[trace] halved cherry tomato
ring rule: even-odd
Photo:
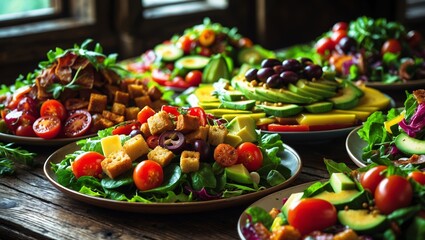
[[[342,30],[339,30],[335,31],[331,34],[331,38],[335,45],[338,44],[338,43],[342,38],[347,36],[347,32],[348,31],[340,29]]]
[[[25,86],[21,87],[14,92],[13,95],[11,102],[8,104],[7,108],[11,109],[15,109],[19,103],[22,98],[28,93],[32,90],[31,86]]]
[[[133,172],[133,179],[136,186],[139,190],[144,191],[152,189],[158,187],[162,184],[163,180],[163,170],[160,164],[152,160],[144,160],[137,165]]]
[[[269,124],[267,128],[269,130],[267,131],[284,132],[296,132],[305,131],[309,131],[309,126],[307,125],[284,125],[278,124],[272,123],[274,124]]]
[[[381,51],[381,53],[382,55],[388,52],[398,54],[396,53],[400,53],[402,49],[400,42],[396,39],[388,39],[383,45]]]
[[[140,129],[140,123],[135,121],[128,121],[123,124],[118,126],[112,130],[112,134],[115,135],[129,135],[131,132],[132,131],[136,129]]]
[[[63,121],[65,120],[67,116],[67,112],[63,104],[57,100],[53,99],[49,99],[42,104],[40,110],[40,115],[43,116],[56,116]]]
[[[214,153],[214,160],[220,165],[224,167],[228,167],[233,165],[237,163],[238,159],[238,153],[236,149],[232,146],[228,144],[224,143],[221,143],[215,148]]]
[[[405,178],[401,176],[397,175],[392,175],[382,180],[377,187],[374,194],[375,204],[381,213],[386,214],[390,214],[395,210],[409,206],[412,200],[413,196],[413,190],[411,185],[409,181]]]
[[[263,156],[261,151],[259,147],[253,143],[249,142],[244,142],[237,147],[238,163],[242,163],[250,172],[252,171],[256,171],[262,166],[263,162]]]
[[[137,115],[137,119],[140,124],[146,123],[148,118],[154,115],[155,115],[156,112],[151,107],[147,106],[145,106],[142,110],[141,109]]]
[[[202,72],[198,70],[191,70],[185,77],[185,81],[191,86],[198,86],[202,81]]]
[[[376,188],[381,181],[386,177],[383,173],[383,171],[387,169],[387,166],[381,165],[380,166],[376,166],[366,171],[360,178],[360,182],[364,189],[369,190],[372,194],[374,193]]]
[[[177,120],[177,118],[180,114],[179,109],[179,107],[171,106],[167,105],[163,105],[161,108],[161,110],[166,112],[171,115],[174,120]]]
[[[189,36],[185,35],[179,38],[177,42],[177,46],[183,50],[185,54],[189,54],[191,50],[195,47],[195,43]]]
[[[209,29],[204,29],[201,33],[199,37],[199,41],[201,45],[207,47],[211,45],[214,42],[215,38],[215,32],[213,30]]]
[[[84,110],[79,110],[67,118],[64,125],[64,132],[65,136],[70,137],[78,137],[83,135],[87,133],[90,128],[92,123],[92,117],[90,113]]]
[[[92,176],[98,178],[102,176],[103,171],[101,165],[102,160],[105,158],[102,154],[92,151],[88,151],[90,152],[85,152],[77,156],[73,162],[71,164],[72,171],[74,175],[76,178],[80,178],[82,176]]]
[[[36,136],[36,135],[33,129],[33,125],[36,119],[34,116],[28,113],[23,113],[19,119],[19,123],[17,128],[16,129],[15,133],[17,136],[21,136],[32,137]]]
[[[179,88],[185,89],[190,87],[190,84],[186,82],[184,78],[180,76],[177,76],[173,78],[172,81],[168,81],[164,83],[165,86]]]
[[[148,144],[149,148],[153,149],[157,146],[159,145],[159,136],[155,135],[153,135],[149,136],[146,140],[147,144]]]
[[[332,28],[332,31],[335,32],[340,30],[344,30],[347,31],[348,29],[348,23],[346,22],[338,22],[334,24]]]
[[[35,117],[38,117],[39,115],[37,108],[37,100],[33,99],[32,97],[24,96],[19,102],[17,106],[17,109],[26,113],[30,114]]]
[[[191,107],[188,109],[188,113],[189,115],[198,117],[199,124],[200,126],[204,126],[207,125],[207,116],[205,112],[202,108],[198,107]]]
[[[288,211],[288,222],[294,227],[300,231],[301,235],[305,235],[310,233],[316,230],[320,231],[326,228],[334,225],[337,221],[337,213],[336,208],[332,204],[325,200],[312,198],[306,198],[292,204],[291,205]]]
[[[315,45],[316,52],[321,55],[329,55],[331,51],[335,49],[335,42],[329,37],[323,37],[325,38],[321,38]]]
[[[33,129],[35,133],[37,136],[42,138],[49,139],[56,137],[60,132],[62,127],[61,128],[61,123],[60,119],[56,116],[44,116],[39,118],[35,121],[33,125]]]
[[[422,185],[425,185],[425,172],[417,171],[415,171],[408,174],[409,178],[410,178]]]
[[[167,73],[158,69],[153,69],[151,73],[151,76],[153,80],[161,85],[164,85],[164,87],[166,83],[170,81],[170,78],[171,74],[169,73]]]

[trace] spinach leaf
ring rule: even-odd
[[[209,188],[213,189],[216,188],[217,184],[217,180],[215,176],[211,166],[209,164],[203,163],[198,171],[191,173],[191,181],[192,179],[191,185],[194,190],[198,191],[202,189],[203,188]]]
[[[256,206],[252,207],[250,207],[244,212],[251,216],[251,221],[253,224],[257,223],[261,223],[268,229],[270,228],[273,222],[273,218],[271,216],[266,210],[260,207]]]
[[[171,191],[175,190],[174,189],[180,182],[183,178],[183,173],[182,175],[181,168],[176,164],[170,164],[163,169],[164,171],[164,181],[161,186],[156,188],[145,191],[142,192],[145,193],[165,193]]]

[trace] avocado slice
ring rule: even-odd
[[[297,193],[292,193],[286,201],[282,207],[281,210],[286,218],[288,215],[288,211],[292,204],[297,202],[303,198],[304,192],[295,192]]]
[[[255,106],[256,102],[255,100],[250,100],[232,101],[226,101],[222,99],[221,100],[221,106],[223,106],[225,108],[239,110],[250,110]]]
[[[404,153],[410,155],[417,154],[422,155],[420,154],[425,154],[425,140],[422,140],[416,139],[407,135],[406,133],[402,132],[396,137],[395,142],[395,144],[398,149]]]
[[[367,202],[367,198],[366,193],[365,191],[359,191],[355,189],[350,189],[352,190],[344,190],[337,193],[333,192],[325,191],[323,191],[312,197],[315,198],[322,199],[327,201],[333,204],[337,210],[342,210],[346,208],[347,207],[350,209],[356,209],[361,208],[363,203]]]
[[[277,117],[288,117],[296,115],[302,111],[303,109],[303,107],[295,104],[285,104],[287,105],[279,106],[259,105],[257,105],[257,107],[263,109],[266,114],[269,115]]]
[[[351,209],[347,210],[342,210],[338,211],[338,219],[341,224],[347,226],[357,232],[365,234],[374,232],[375,233],[380,231],[386,228],[388,224],[388,222],[385,215],[373,213],[368,210],[361,209],[359,210],[354,210]]]
[[[226,177],[238,183],[247,184],[252,184],[253,182],[249,172],[246,168],[241,162],[240,164],[236,164],[228,167],[225,167]]]
[[[182,57],[184,54],[183,50],[175,45],[171,44],[158,44],[154,49],[155,54],[159,57],[160,57],[161,61],[170,62],[174,61]]]
[[[332,173],[330,177],[330,183],[334,192],[338,193],[342,191],[343,190],[351,190],[356,188],[356,186],[353,180],[350,179],[346,174],[342,173]]]
[[[199,102],[219,102],[219,99],[216,97],[212,95],[212,93],[214,90],[214,88],[212,84],[200,84],[198,88],[196,88],[193,94],[196,96]]]
[[[320,80],[318,81],[309,81],[305,82],[308,83],[306,84],[312,87],[329,91],[335,92],[337,89],[338,85],[328,84],[320,82]],[[336,84],[336,81],[335,82]]]
[[[317,101],[322,100],[324,97],[320,95],[313,93],[310,92],[298,87],[291,83],[289,85],[288,83],[288,88],[291,92],[302,95],[310,97],[316,100]]]
[[[307,104],[312,103],[316,101],[315,99],[310,97],[291,92],[291,91],[283,89],[267,89],[263,87],[255,87],[255,93],[263,97],[267,98],[271,102],[293,103],[298,104]]]
[[[227,124],[227,128],[230,134],[233,134],[239,136],[242,140],[244,142],[256,142],[257,138],[256,126],[255,121],[251,116],[247,115],[242,115],[234,118]]]
[[[196,70],[200,70],[204,68],[208,63],[210,59],[210,58],[202,56],[194,55],[192,56],[186,56],[179,59],[175,62],[175,68],[179,69]]]
[[[359,89],[355,86],[351,84],[346,84],[341,90],[340,94],[334,97],[327,99],[334,104],[334,108],[337,109],[349,109],[353,108],[359,104],[360,98]]]
[[[321,96],[325,98],[329,98],[335,96],[337,93],[334,91],[332,91],[315,87],[309,85],[307,80],[298,80],[296,84],[297,87],[311,93]]]
[[[322,113],[331,111],[333,108],[333,103],[331,102],[316,102],[318,103],[314,103],[304,106],[304,107],[308,112],[313,113]]]

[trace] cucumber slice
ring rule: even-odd
[[[175,62],[175,67],[178,69],[196,70],[200,70],[204,68],[208,63],[209,62],[209,58],[208,57],[200,56],[186,56],[179,59]]]
[[[172,44],[158,44],[154,49],[155,54],[159,57],[160,57],[162,61],[171,62],[176,60],[182,57],[184,53],[183,50],[176,46]]]

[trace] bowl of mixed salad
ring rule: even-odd
[[[240,117],[228,122],[210,117],[199,107],[186,108],[170,106],[163,106],[162,110],[156,112],[151,107],[146,107],[141,110],[136,121],[129,122],[99,131],[97,137],[93,137],[70,144],[53,153],[45,162],[44,169],[46,176],[55,187],[72,198],[98,206],[125,211],[156,213],[181,213],[204,211],[247,203],[285,187],[293,181],[301,170],[301,160],[296,151],[281,141],[279,134],[260,134],[256,131],[254,118]]]

